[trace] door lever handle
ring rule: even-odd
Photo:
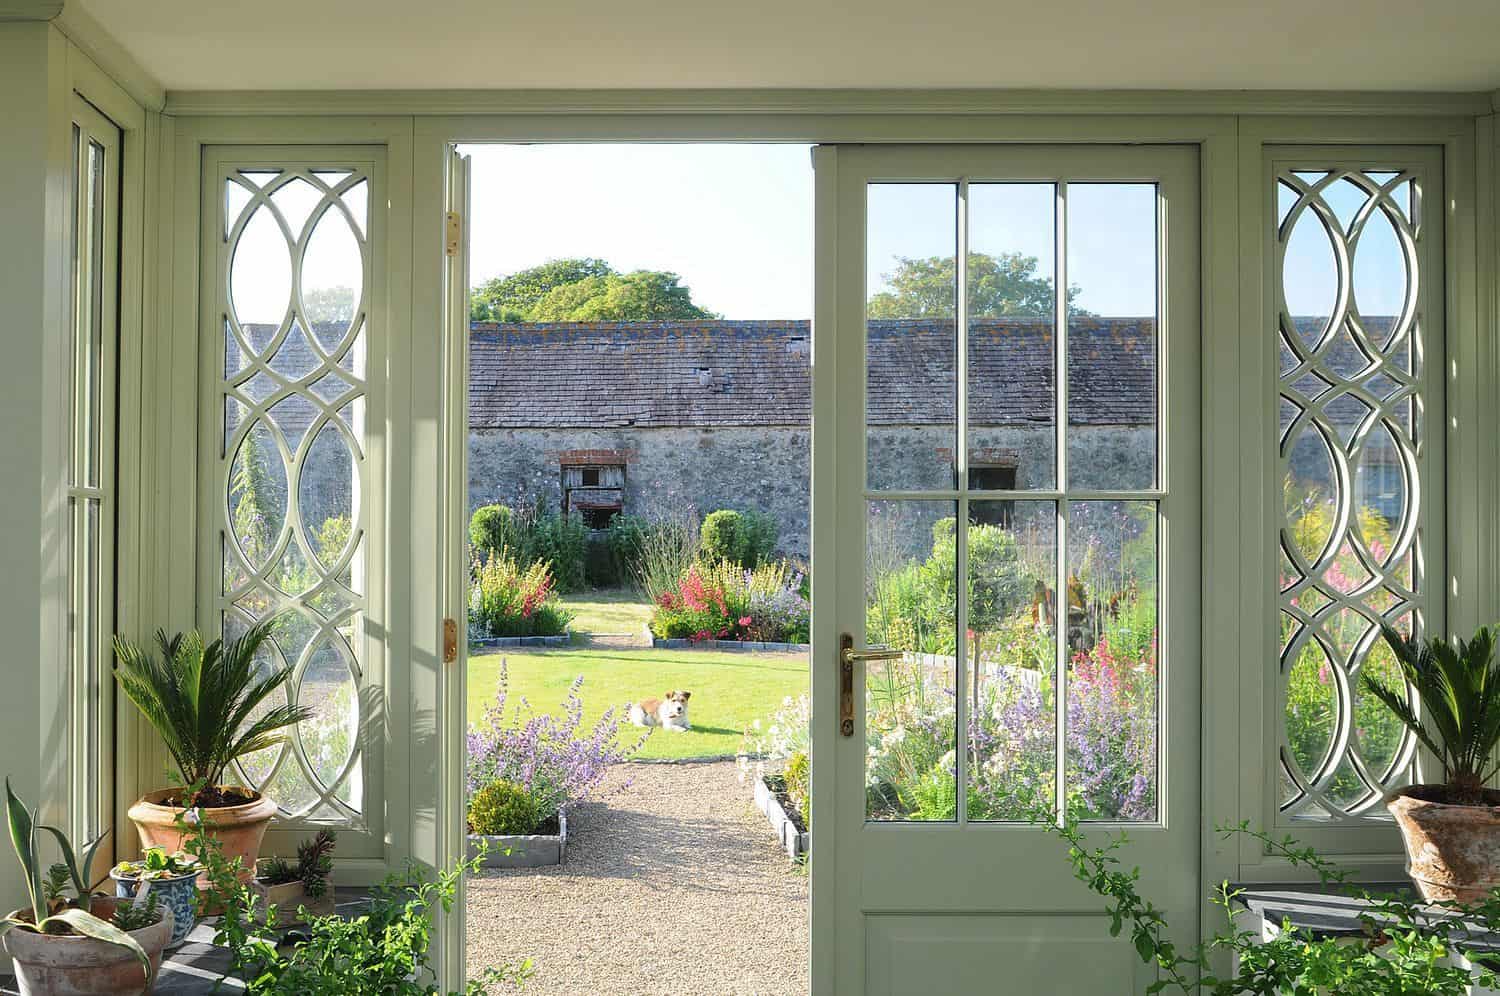
[[[840,674],[840,707],[839,711],[840,733],[843,737],[852,737],[854,733],[854,662],[895,660],[903,658],[903,651],[884,647],[875,647],[860,651],[855,650],[852,634],[842,633],[840,640],[839,660]]]
[[[859,662],[895,660],[901,659],[904,654],[902,650],[884,647],[872,647],[862,651],[858,651],[853,648],[851,640],[849,645],[841,647],[840,655],[841,663],[848,664]]]

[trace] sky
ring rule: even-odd
[[[556,258],[590,256],[605,259],[618,270],[650,269],[677,272],[699,305],[732,319],[807,319],[812,313],[813,243],[813,176],[810,149],[799,145],[655,145],[481,145],[464,147],[472,159],[471,277],[475,284]],[[1125,317],[1155,314],[1155,203],[1147,184],[1073,183],[1068,188],[1068,283],[1079,288],[1078,305],[1098,315]],[[875,184],[869,193],[868,291],[877,292],[900,258],[953,255],[956,195],[953,184]],[[976,253],[1018,252],[1037,257],[1039,276],[1054,276],[1055,197],[1051,185],[1035,183],[971,183],[969,240]],[[284,241],[264,211],[248,227],[231,273],[233,292],[242,321],[277,321],[285,308],[291,280]],[[1326,315],[1332,305],[1334,254],[1327,236],[1309,212],[1288,243],[1285,273],[1288,304],[1293,315]],[[1399,246],[1391,226],[1377,219],[1353,259],[1358,304],[1365,314],[1394,314],[1404,299],[1406,280]],[[353,240],[339,218],[315,233],[303,273],[304,290],[359,283]],[[1347,222],[1364,196],[1342,180],[1327,195],[1341,221]],[[311,210],[292,199],[291,210]]]

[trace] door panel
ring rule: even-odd
[[[874,996],[899,996],[912,993],[984,993],[996,996],[1075,996],[1080,993],[1116,993],[1142,972],[1130,948],[1109,935],[1105,918],[1029,914],[1022,916],[938,916],[874,915],[867,919],[866,954],[866,992]]]
[[[836,458],[815,465],[815,481],[837,494],[832,540],[838,627],[856,646],[887,650],[852,665],[852,725],[834,741],[834,968],[840,994],[991,990],[999,977],[1021,992],[1136,992],[1150,980],[1126,942],[1108,938],[1097,901],[1074,880],[1061,845],[1024,821],[1038,812],[1068,812],[1092,828],[1131,828],[1126,863],[1142,865],[1142,889],[1190,940],[1199,915],[1198,550],[1198,213],[1196,151],[1163,147],[840,147],[815,159],[837,198],[835,238],[821,242],[823,272],[837,272],[833,342]]]

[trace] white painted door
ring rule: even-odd
[[[820,203],[814,467],[817,676],[813,876],[815,989],[843,994],[1140,993],[1151,979],[1126,938],[1110,938],[1101,903],[1075,881],[1060,842],[1020,820],[1019,791],[1088,819],[1091,832],[1129,828],[1128,862],[1142,866],[1141,888],[1188,940],[1199,921],[1199,232],[1197,152],[1189,147],[865,147],[821,147],[816,154]],[[892,647],[896,659],[856,661],[842,702],[836,642],[846,634],[853,648]]]

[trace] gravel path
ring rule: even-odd
[[[758,996],[802,996],[808,992],[808,878],[779,850],[732,762],[693,764],[625,764],[610,774],[609,786],[630,778],[631,786],[602,804],[586,804],[570,813],[566,863],[548,869],[487,871],[470,881],[467,895],[468,967],[472,978],[486,964],[532,956],[537,973],[524,987],[525,996],[740,994]]]

